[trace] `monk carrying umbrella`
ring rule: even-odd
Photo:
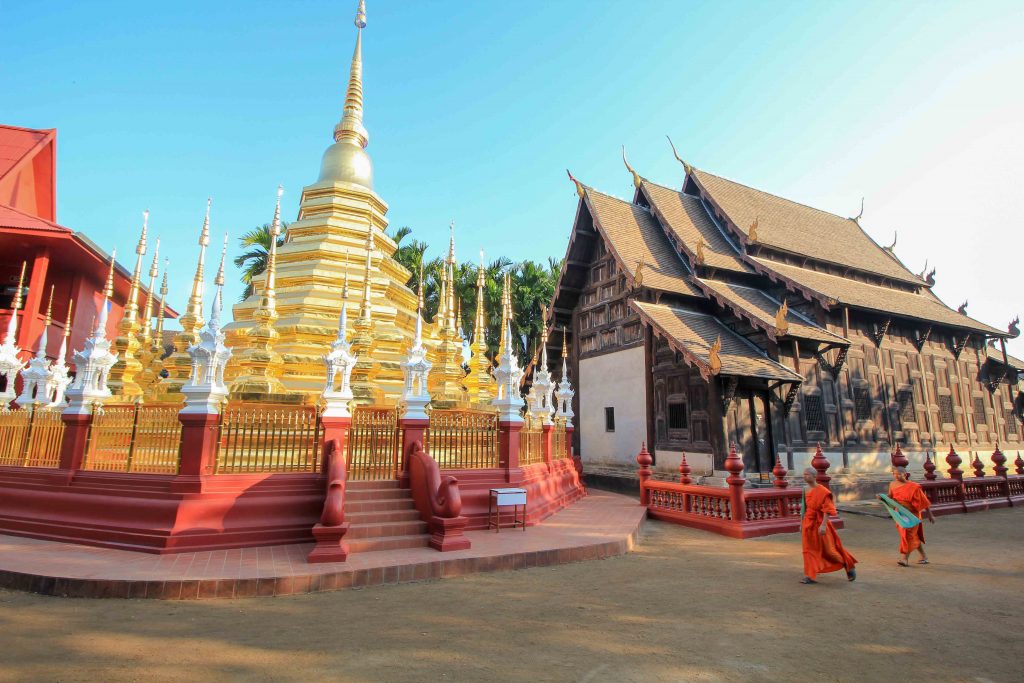
[[[856,578],[855,564],[857,560],[845,550],[835,528],[829,520],[829,516],[837,513],[830,490],[816,481],[817,470],[809,468],[804,470],[803,478],[807,486],[804,496],[804,512],[801,525],[802,545],[804,564],[804,577],[801,582],[805,584],[816,584],[816,575],[845,569],[848,580],[853,582]]]
[[[910,480],[905,467],[893,467],[893,480],[889,485],[889,495],[879,494],[879,498],[896,523],[900,538],[898,565],[908,568],[910,553],[915,550],[921,555],[918,564],[925,565],[930,564],[924,549],[924,537],[922,519],[922,512],[932,523],[936,521],[930,508],[931,504],[920,485]]]

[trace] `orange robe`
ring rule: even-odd
[[[837,514],[830,489],[820,485],[807,491],[805,497],[806,510],[801,526],[804,567],[804,575],[814,580],[818,574],[853,568],[857,562],[855,558],[845,550],[835,529],[831,522],[827,520],[827,516]],[[823,536],[818,532],[824,519],[826,524],[826,532]]]
[[[931,504],[920,485],[910,480],[899,485],[890,488],[890,497],[921,519],[923,511],[929,508]],[[919,524],[909,530],[896,525],[900,535],[899,553],[908,554],[918,548],[925,542],[923,524]]]

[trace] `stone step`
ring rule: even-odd
[[[353,489],[346,485],[346,493],[345,497],[346,501],[360,502],[361,501],[372,501],[395,500],[409,499],[410,495],[409,489],[391,488],[359,488]]]
[[[357,539],[348,542],[350,552],[364,553],[377,551],[421,547],[427,547],[430,538],[428,534],[418,534],[414,535]]]
[[[399,486],[399,481],[392,479],[388,480],[346,480],[346,491],[355,491],[389,489],[397,489]]]
[[[352,524],[386,523],[389,522],[413,522],[420,519],[420,514],[415,508],[395,510],[386,510],[355,512],[348,512],[346,509],[346,520]]]
[[[419,520],[414,521],[353,523],[345,538],[351,540],[358,539],[381,538],[397,537],[417,535],[426,533],[427,524]]]
[[[375,512],[385,512],[411,510],[415,510],[415,506],[412,498],[405,498],[403,499],[369,500],[353,501],[346,499],[344,509],[346,514],[351,514]]]

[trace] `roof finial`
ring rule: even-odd
[[[690,176],[694,170],[694,167],[680,157],[670,137],[667,134],[666,137],[670,143],[673,153],[677,161],[678,161],[683,165],[685,173]]]
[[[721,335],[718,335],[715,342],[711,346],[709,350],[709,358],[708,362],[710,371],[712,375],[718,375],[720,372],[722,364],[721,362],[720,353],[722,345]]]
[[[632,176],[635,189],[639,189],[641,185],[641,178],[637,172],[632,168],[627,159],[624,145],[622,145],[622,155],[623,161],[627,169]]]
[[[788,315],[788,302],[784,298],[782,304],[777,311],[775,321],[776,334],[782,336],[788,334],[789,324],[787,317]]]
[[[754,218],[754,220],[750,226],[748,233],[748,238],[749,242],[758,242],[759,240],[758,230],[759,224],[759,216]]]
[[[698,241],[696,245],[695,254],[695,258],[697,265],[704,265],[705,261],[705,255],[704,248],[706,245],[702,235],[698,237]]]
[[[361,46],[361,31],[366,25],[365,0],[360,0],[354,22],[357,28],[357,38],[350,68],[350,75],[345,97],[342,117],[334,130],[334,138],[336,142],[347,141],[364,148],[368,145],[369,134],[363,124],[363,96]]]
[[[860,211],[857,216],[853,217],[852,220],[858,224],[863,215],[864,211],[865,198],[862,196]]]
[[[966,315],[966,310],[968,306],[968,300],[965,299],[961,305],[957,309],[960,314],[965,315]]]
[[[884,247],[885,250],[891,253],[893,252],[897,243],[898,235],[898,231],[894,229],[894,237],[892,243],[888,246]]]
[[[566,169],[569,178],[575,185],[577,193],[580,199],[583,199],[585,191],[583,186],[572,174],[568,169]]]
[[[639,289],[643,283],[643,270],[645,263],[642,258],[637,261],[636,268],[634,273],[633,280],[634,287]]]

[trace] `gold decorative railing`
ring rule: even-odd
[[[60,411],[43,409],[28,410],[19,409],[0,414],[0,466],[43,467],[53,468],[58,466],[64,426]]]
[[[544,462],[543,445],[543,436],[541,420],[527,415],[524,421],[524,426],[520,433],[519,465],[529,465]]]
[[[396,478],[398,471],[398,455],[400,448],[400,436],[397,408],[391,407],[359,406],[353,411],[348,441],[347,473],[350,480],[379,480]]]
[[[496,412],[475,410],[452,410],[434,409],[430,414],[426,450],[442,469],[474,469],[497,468],[499,463],[498,416]]]
[[[553,427],[552,450],[551,456],[552,460],[567,458],[566,437],[566,425],[563,418],[557,418]]]
[[[179,465],[179,451],[181,425],[178,419],[179,404],[160,405],[118,404],[105,406],[93,415],[83,466],[84,470],[164,474],[177,474]]]
[[[313,472],[318,471],[321,436],[319,416],[314,406],[244,404],[231,404],[223,411],[215,467],[215,474],[246,473]]]

